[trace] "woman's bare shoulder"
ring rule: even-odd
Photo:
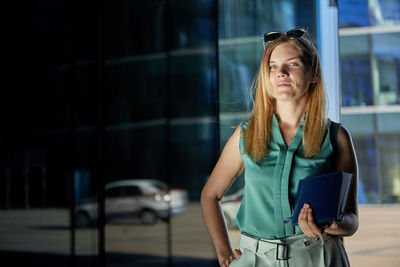
[[[338,151],[338,169],[341,170],[348,172],[355,172],[357,168],[357,163],[355,151],[350,133],[344,126],[340,125],[338,131],[337,143]]]

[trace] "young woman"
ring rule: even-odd
[[[249,121],[239,126],[228,141],[209,179],[202,192],[201,203],[203,218],[216,250],[220,266],[350,266],[340,236],[351,236],[358,229],[357,186],[357,162],[350,135],[345,128],[329,120],[326,116],[325,95],[318,53],[311,41],[305,28],[298,28],[284,33],[274,32],[264,34],[264,50],[257,79],[254,105]],[[332,222],[327,228],[320,227],[315,224],[312,207],[305,205],[300,213],[298,220],[299,226],[294,227],[291,222],[292,212],[299,180],[303,178],[328,173],[334,171],[345,171],[353,174],[349,197],[346,203],[345,214],[341,222]],[[237,223],[241,232],[239,249],[232,250],[220,206],[220,200],[231,184],[242,172],[245,172],[245,186],[241,205],[237,217]]]

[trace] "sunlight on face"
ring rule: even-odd
[[[278,101],[298,101],[306,96],[306,93],[310,83],[310,76],[300,58],[301,54],[301,49],[296,46],[294,42],[286,42],[279,45],[272,51],[269,62],[269,68],[270,72],[269,76],[272,86],[272,96]]]

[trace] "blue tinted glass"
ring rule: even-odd
[[[342,106],[352,106],[373,105],[373,95],[370,78],[371,76],[370,59],[366,56],[355,56],[351,57],[342,57],[340,63],[341,63],[342,83]]]
[[[339,27],[350,27],[373,26],[381,25],[384,26],[395,25],[399,25],[400,21],[399,12],[400,14],[400,2],[396,0],[383,0],[377,1],[369,0],[338,0],[339,16]]]
[[[352,27],[367,26],[369,25],[368,6],[368,0],[338,0],[338,4],[339,14],[338,16],[339,20],[339,27]]]
[[[400,129],[394,121],[399,121],[400,87],[400,34],[400,18],[399,14],[400,2],[395,0],[365,1],[343,1],[339,1],[340,62],[342,93],[342,117],[343,123],[353,135],[356,150],[359,158],[360,180],[359,197],[364,196],[360,203],[393,203],[400,201],[399,159],[400,154],[398,147],[399,143]]]

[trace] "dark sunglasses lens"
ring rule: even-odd
[[[265,43],[269,42],[278,38],[283,34],[279,32],[274,32],[272,33],[268,33],[264,34],[264,37],[263,38]]]
[[[298,38],[302,37],[305,33],[305,30],[301,29],[297,29],[295,30],[291,30],[287,32],[287,36],[292,37]]]

